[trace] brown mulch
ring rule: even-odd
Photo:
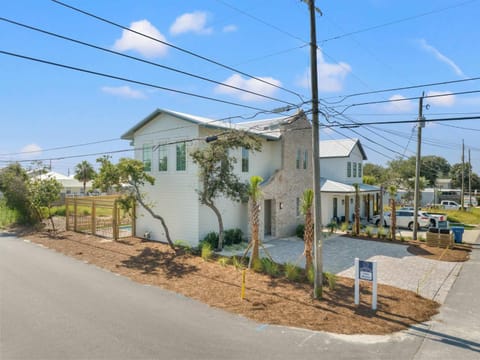
[[[467,244],[455,244],[450,248],[447,249],[443,248],[427,246],[424,242],[419,241],[407,240],[403,241],[397,240],[394,241],[386,239],[380,239],[363,236],[354,236],[350,235],[343,235],[350,238],[369,241],[381,242],[408,246],[407,251],[414,255],[440,261],[451,262],[464,262],[469,259],[472,247]]]
[[[242,272],[229,265],[224,267],[215,261],[205,261],[201,258],[187,253],[175,254],[167,245],[156,242],[144,242],[136,238],[130,238],[115,242],[92,236],[71,232],[61,232],[54,237],[48,232],[33,232],[22,236],[32,241],[67,255],[96,265],[127,277],[140,283],[158,286],[198,300],[212,306],[264,323],[281,325],[346,334],[386,334],[406,329],[411,325],[426,321],[438,312],[439,303],[421,297],[412,292],[380,284],[378,290],[378,311],[371,311],[370,283],[363,283],[361,287],[361,303],[357,308],[354,304],[353,293],[353,279],[338,277],[335,291],[325,287],[322,301],[312,300],[312,288],[310,284],[290,282],[283,277],[274,278],[247,270],[246,283],[246,299],[240,300]]]

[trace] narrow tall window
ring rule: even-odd
[[[308,150],[305,150],[304,152],[303,165],[303,169],[307,169],[308,159]]]
[[[299,149],[297,149],[296,158],[296,168],[299,169],[300,169],[301,157],[301,150]]]
[[[300,208],[300,198],[297,197],[296,200],[296,216],[300,216],[301,215]]]
[[[347,177],[351,177],[351,162],[347,162]]]
[[[242,148],[242,172],[248,172],[249,170],[249,153],[248,149],[244,148]]]
[[[358,163],[358,177],[362,177],[362,163]]]
[[[144,144],[143,147],[143,154],[142,159],[144,166],[144,171],[150,172],[151,171],[152,155],[152,145],[150,144]]]
[[[186,169],[186,146],[185,142],[183,142],[176,145],[176,170],[179,171],[185,171]]]
[[[168,149],[167,145],[160,145],[158,151],[158,170],[161,172],[166,172],[168,169]]]
[[[357,163],[355,162],[353,162],[353,177],[357,177]]]

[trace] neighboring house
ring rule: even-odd
[[[53,178],[57,180],[62,186],[61,194],[62,196],[79,195],[84,195],[83,183],[77,180],[72,176],[68,176],[55,172],[51,171],[44,174],[33,176],[36,178],[42,179]],[[92,189],[92,182],[90,181],[86,183],[86,190],[87,192]]]
[[[206,137],[234,128],[247,131],[259,137],[262,143],[262,152],[251,152],[244,149],[237,149],[234,154],[238,160],[234,169],[241,179],[247,182],[255,174],[265,179],[261,186],[264,200],[261,209],[260,236],[284,237],[294,234],[297,225],[303,222],[303,216],[300,212],[301,198],[304,190],[312,187],[313,176],[311,160],[312,154],[312,132],[310,123],[302,112],[292,116],[234,124],[167,110],[157,109],[121,136],[123,140],[130,140],[135,149],[135,158],[144,162],[145,169],[156,179],[154,186],[144,186],[144,191],[155,212],[164,217],[173,240],[183,240],[195,245],[209,232],[218,230],[217,220],[212,210],[200,204],[197,192],[201,185],[198,175],[199,171],[189,155],[191,150],[205,145]],[[337,155],[337,162],[327,158],[321,166],[325,173],[334,176],[336,180],[348,183],[361,182],[362,161],[366,158],[359,142],[355,140],[349,151]],[[240,228],[245,234],[249,234],[248,203],[236,203],[226,199],[220,199],[216,202],[222,214],[225,229]],[[159,223],[140,207],[137,211],[136,235],[141,236],[148,231],[153,240],[165,241],[165,237]],[[335,213],[332,207],[333,198],[337,197],[336,215],[340,218],[344,209],[338,199],[351,199],[351,184],[348,189],[342,188],[322,195],[322,202],[329,204],[322,209],[322,223],[327,224]],[[340,173],[338,163],[347,163],[355,161],[356,173]],[[373,209],[372,201],[364,212],[369,215]],[[354,207],[347,208],[350,217]]]
[[[435,182],[435,187],[439,189],[451,189],[452,187],[452,179],[446,178],[437,178]]]

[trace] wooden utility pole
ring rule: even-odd
[[[315,272],[314,281],[314,298],[318,299],[322,297],[323,270],[322,234],[321,211],[320,176],[319,131],[319,114],[318,91],[317,56],[316,25],[315,13],[316,11],[314,0],[308,0],[310,16],[310,23],[311,41],[310,45],[311,69],[312,112],[312,140],[313,152],[312,156],[313,172],[314,206],[314,227],[315,231],[314,236],[314,268]]]
[[[419,100],[418,116],[417,135],[417,142],[416,165],[415,177],[414,196],[414,207],[413,236],[413,240],[417,240],[418,209],[420,204],[419,180],[420,176],[421,156],[422,129],[425,125],[425,119],[423,116],[423,104],[424,92],[422,92],[422,95]]]

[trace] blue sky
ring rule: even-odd
[[[49,0],[19,0],[2,3],[0,27],[0,50],[206,96],[270,111],[291,103],[309,111],[309,18],[306,4],[298,0],[199,0],[195,1],[121,0],[114,1],[64,0],[68,4],[149,35],[282,87],[274,87],[168,47],[134,35],[115,26],[81,14]],[[468,81],[440,86],[430,86],[344,98],[348,95],[379,90],[478,77],[479,54],[477,28],[480,1],[471,0],[405,1],[376,0],[356,1],[316,1],[324,16],[317,15],[319,86],[323,112],[330,116],[321,122],[339,123],[414,120],[418,112],[418,99],[362,105],[358,104],[406,98],[418,98],[423,91],[428,95],[449,95],[425,99],[424,116],[428,119],[479,115],[480,93],[450,95],[452,93],[478,91],[480,81]],[[66,173],[84,159],[93,163],[99,155],[85,156],[81,155],[128,149],[129,143],[118,139],[122,134],[158,107],[213,118],[235,117],[233,122],[254,115],[257,110],[192,97],[145,86],[74,71],[1,54],[0,108],[2,130],[0,134],[0,167],[8,161],[42,159],[52,159],[53,170]],[[336,127],[322,130],[321,140],[345,137],[361,138],[370,162],[382,165],[399,156],[413,156],[416,148],[416,136],[412,124],[360,126],[353,129]],[[466,149],[471,149],[473,170],[480,173],[478,136],[480,129],[479,120],[430,123],[423,131],[422,155],[442,155],[452,164],[460,162],[462,138]],[[277,100],[267,99],[69,42],[11,24],[6,19],[38,28],[272,97]],[[130,156],[129,151],[114,156]],[[273,117],[270,112],[259,117]]]

